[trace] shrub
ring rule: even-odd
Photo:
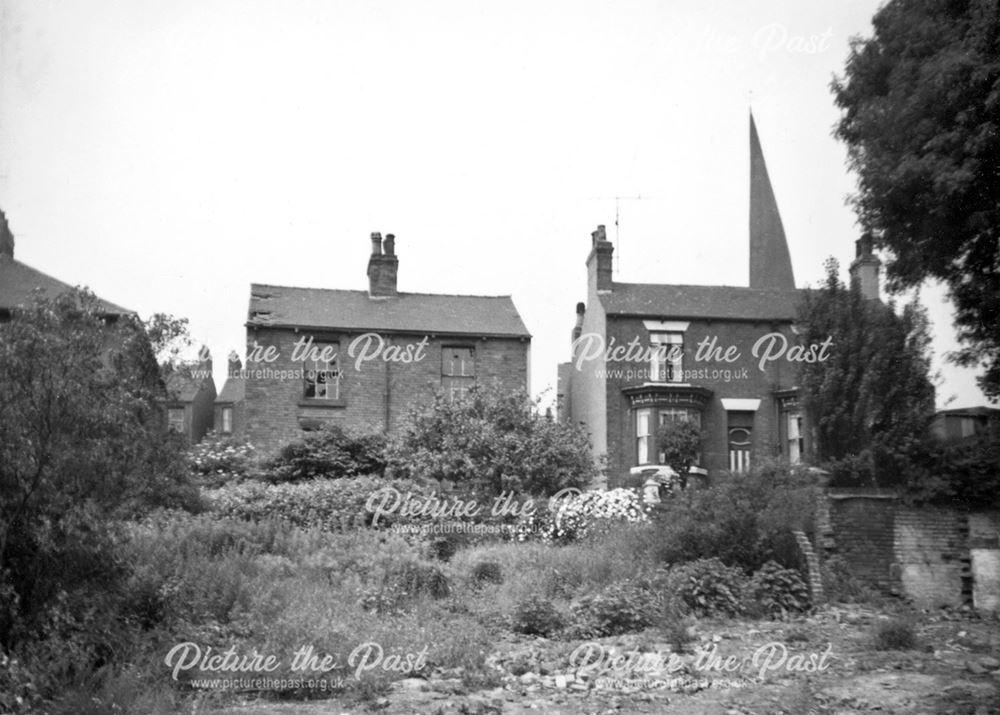
[[[706,488],[686,491],[659,505],[651,513],[659,535],[654,548],[659,561],[671,564],[716,557],[725,563],[752,573],[772,559],[787,568],[803,568],[803,557],[790,530],[798,529],[812,533],[816,491],[815,478],[807,469],[766,462],[748,474],[724,476]]]
[[[630,580],[612,584],[594,593],[584,596],[571,603],[572,635],[581,638],[594,638],[639,631],[651,625],[655,618],[655,600],[652,593],[641,585]]]
[[[188,462],[191,470],[201,483],[210,486],[219,486],[228,482],[245,478],[250,474],[256,456],[252,444],[230,437],[209,433],[206,437],[188,452]]]
[[[914,648],[916,644],[916,635],[912,623],[905,619],[895,618],[894,619],[882,620],[877,623],[873,636],[873,645],[876,650],[905,650]]]
[[[560,500],[516,525],[519,540],[533,538],[560,543],[568,543],[589,536],[604,534],[627,524],[640,524],[648,521],[647,507],[635,491],[621,488],[610,490],[588,490],[566,499]]]
[[[455,397],[441,394],[427,407],[414,409],[392,455],[391,468],[394,473],[421,480],[447,481],[465,486],[475,493],[493,495],[510,492],[547,496],[567,487],[582,487],[597,475],[586,434],[580,427],[548,419],[537,413],[537,404],[523,391],[508,393],[493,385],[479,385]]]
[[[772,560],[766,564],[751,577],[748,592],[749,601],[748,610],[754,611],[770,616],[785,616],[790,613],[804,612],[810,605],[810,590],[797,571],[783,568]]]
[[[473,564],[471,575],[473,582],[477,584],[484,584],[486,583],[499,584],[503,583],[503,578],[502,569],[499,563],[495,561],[480,561]]]
[[[302,440],[285,445],[276,456],[266,463],[264,478],[272,482],[295,482],[319,477],[335,479],[363,475],[383,475],[386,467],[386,441],[383,435],[359,435],[347,432],[338,426],[329,425],[306,435]]]
[[[284,520],[296,526],[333,531],[349,527],[360,527],[369,524],[372,516],[366,509],[367,501],[380,489],[391,486],[403,494],[409,493],[427,495],[428,489],[407,480],[386,480],[368,476],[334,480],[320,479],[297,483],[267,484],[249,481],[237,484],[229,484],[217,489],[203,491],[204,499],[211,510],[221,516],[258,521],[274,518]],[[380,525],[407,520],[393,515],[380,519]]]
[[[536,635],[547,637],[554,635],[564,627],[564,618],[549,600],[536,596],[530,596],[517,603],[511,619],[511,628],[516,632],[528,635]]]
[[[713,616],[717,615],[736,616],[743,611],[743,595],[747,585],[747,578],[739,568],[729,567],[716,558],[698,560],[673,567],[667,573],[666,588],[673,593],[693,612],[699,616]]]
[[[41,698],[31,673],[15,658],[11,658],[0,649],[0,713],[10,713],[16,715],[24,713],[34,712],[36,707],[41,705]]]

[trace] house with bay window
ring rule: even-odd
[[[750,157],[749,284],[745,286],[649,284],[618,282],[612,275],[613,246],[601,225],[592,233],[587,268],[587,301],[577,304],[575,325],[571,335],[571,360],[559,366],[558,402],[560,418],[583,424],[590,432],[595,459],[605,457],[610,484],[620,483],[626,475],[651,470],[665,463],[659,436],[668,423],[691,422],[701,429],[702,441],[695,474],[708,476],[725,472],[745,473],[762,457],[779,457],[795,463],[803,459],[810,447],[809,432],[799,405],[798,362],[788,359],[798,344],[795,322],[805,292],[795,286],[789,249],[752,116],[750,120]],[[870,239],[857,241],[858,256],[851,268],[866,294],[877,297],[879,261],[872,253]]]
[[[405,421],[411,407],[430,404],[438,392],[454,396],[478,384],[498,384],[506,390],[529,389],[530,336],[510,296],[484,296],[412,293],[397,291],[398,258],[393,234],[371,233],[367,291],[252,284],[248,314],[246,363],[241,373],[239,400],[233,400],[235,429],[255,445],[269,450],[302,437],[303,433],[329,424],[361,432],[395,433]]]

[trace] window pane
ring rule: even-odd
[[[227,407],[222,409],[222,432],[228,433],[232,431],[232,408]]]
[[[339,343],[316,343],[309,355],[312,359],[304,361],[304,397],[314,399],[339,399],[340,370],[338,365],[339,357]]]
[[[654,349],[651,359],[650,371],[652,381],[681,382],[683,375],[683,333],[651,333],[651,345]]]
[[[474,349],[467,347],[444,347],[442,351],[442,375],[458,377],[475,377]]]

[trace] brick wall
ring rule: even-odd
[[[817,524],[823,556],[838,555],[845,560],[851,572],[860,580],[885,592],[904,596],[920,607],[958,606],[971,602],[979,610],[994,611],[1000,606],[1000,513],[931,507],[913,507],[904,505],[892,490],[866,489],[828,489],[820,498]]]
[[[278,358],[269,363],[248,361],[246,389],[246,434],[254,445],[269,451],[302,437],[304,428],[315,428],[321,424],[332,424],[361,431],[380,431],[395,432],[406,418],[411,406],[429,402],[441,387],[442,349],[448,346],[467,346],[475,349],[476,381],[482,385],[498,381],[505,389],[527,388],[529,340],[490,338],[431,338],[424,335],[382,334],[386,345],[415,345],[427,337],[423,360],[408,363],[388,362],[379,358],[358,364],[348,354],[348,346],[357,335],[329,331],[312,333],[315,343],[336,342],[340,344],[342,374],[340,390],[341,400],[335,402],[309,401],[304,398],[302,377],[296,374],[304,365],[291,359],[295,341],[310,335],[289,329],[251,328],[248,332],[248,357],[256,346],[274,347]],[[253,372],[269,370],[267,374]]]
[[[861,492],[840,493],[831,489],[828,500],[833,549],[848,563],[853,574],[862,581],[888,592],[898,592],[899,585],[893,578],[892,566],[895,561],[894,519],[896,503],[890,494],[866,496]]]

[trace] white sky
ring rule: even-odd
[[[850,35],[869,32],[876,1],[778,0],[695,2],[520,1],[134,0],[75,2],[0,0],[0,203],[15,233],[19,260],[141,313],[166,312],[190,318],[192,336],[213,349],[220,389],[226,353],[242,349],[250,282],[364,290],[370,231],[396,233],[401,291],[512,295],[532,336],[532,389],[554,388],[556,364],[567,358],[575,303],[585,299],[585,261],[593,228],[603,222],[614,239],[615,196],[645,198],[620,201],[619,281],[746,285],[748,240],[748,105],[751,101],[787,234],[798,285],[820,282],[824,257],[835,254],[846,271],[858,231],[844,197],[855,187],[831,130],[837,117],[828,82],[842,70]],[[973,374],[938,361],[945,379],[937,401],[954,407],[984,403]],[[939,354],[954,348],[951,312],[939,290],[926,292]]]

